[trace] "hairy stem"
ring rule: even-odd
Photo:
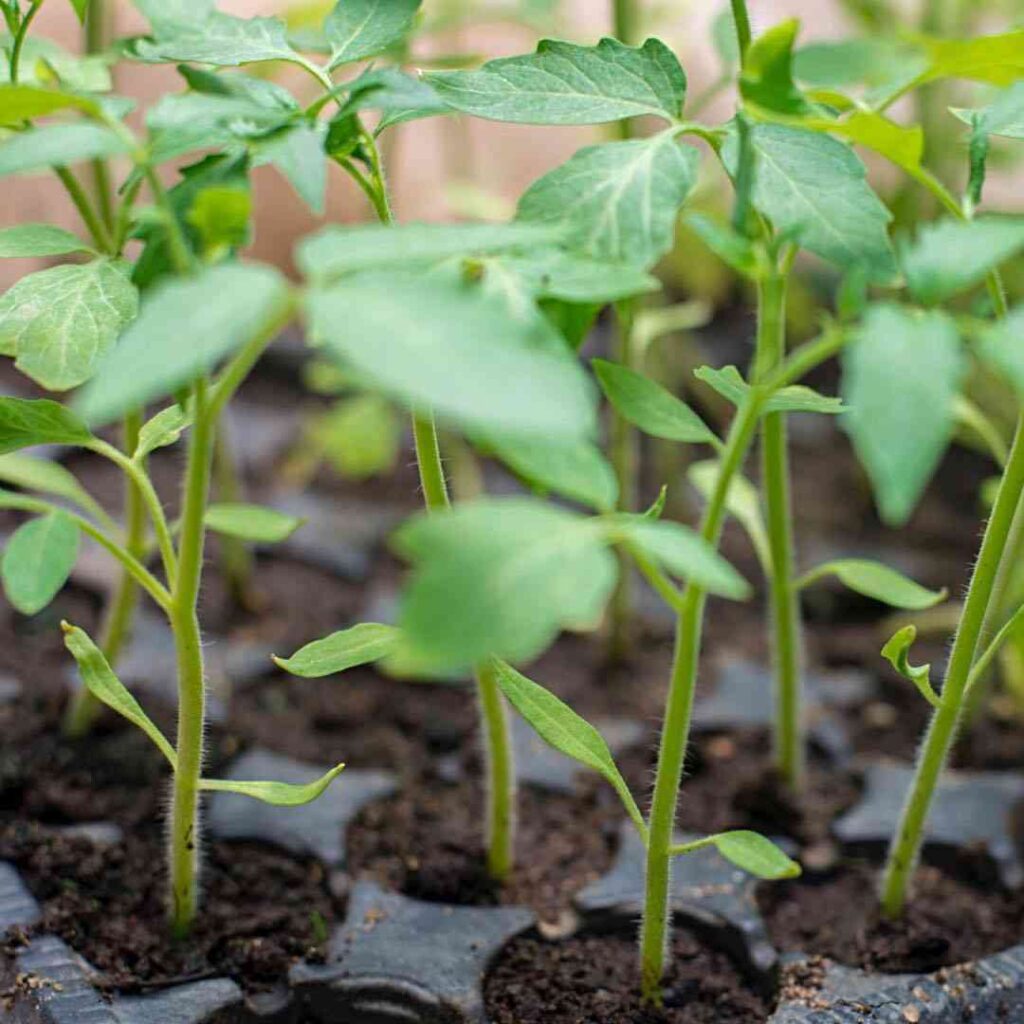
[[[106,608],[101,643],[101,649],[108,663],[116,669],[116,664],[130,635],[139,593],[138,584],[131,573],[123,566],[114,593]],[[146,507],[141,491],[135,482],[129,479],[125,482],[124,499],[125,547],[136,559],[142,559],[146,542]],[[75,692],[66,710],[63,725],[64,734],[70,738],[80,738],[89,732],[102,707],[101,703],[85,686],[80,686]],[[142,413],[135,412],[126,416],[123,425],[123,438],[125,450],[131,452],[136,447],[142,422]]]
[[[797,591],[793,584],[794,568],[787,423],[785,413],[768,413],[762,420],[762,487],[764,495],[771,566],[769,584],[772,653],[775,697],[774,740],[775,766],[785,781],[792,789],[800,789],[803,780],[804,758],[801,688],[801,625]],[[757,379],[763,381],[765,375],[775,372],[785,361],[785,328],[786,276],[774,271],[758,283],[758,331],[755,361]]]
[[[113,9],[108,7],[107,0],[91,0],[86,15],[84,37],[84,48],[86,53],[92,55],[102,54],[107,48],[111,34]],[[108,162],[102,159],[96,159],[91,164],[94,192],[99,215],[109,233],[115,232],[116,217]]]
[[[499,881],[506,879],[514,866],[514,851],[516,800],[516,778],[506,702],[500,690],[492,667],[487,664],[479,665],[475,674],[486,750],[488,802],[487,811],[487,865],[490,876]]]
[[[670,920],[669,896],[674,823],[683,766],[687,750],[702,637],[706,591],[692,582],[686,585],[680,604],[675,641],[675,651],[659,750],[654,792],[649,820],[649,839],[647,852],[644,912],[640,940],[642,994],[646,1003],[661,1004],[660,983],[665,970]],[[763,398],[761,389],[755,388],[737,413],[729,432],[715,488],[704,514],[700,533],[706,541],[717,547],[726,514],[726,499],[732,482],[744,461],[755,434]]]
[[[205,722],[205,693],[204,664],[197,608],[201,578],[205,535],[204,519],[210,488],[216,419],[208,406],[208,385],[202,379],[194,386],[194,423],[190,436],[181,525],[178,571],[170,617],[175,639],[178,671],[178,691],[177,768],[174,778],[170,833],[171,902],[170,913],[172,930],[177,937],[187,934],[196,916],[198,900],[199,840],[199,784],[201,776]]]
[[[934,712],[920,752],[916,772],[898,827],[891,844],[882,882],[881,899],[883,912],[890,918],[900,917],[905,907],[910,883],[920,854],[924,829],[940,775],[946,763],[960,723],[966,689],[978,651],[1001,564],[1024,487],[1024,420],[1021,416],[990,519],[986,527],[953,645],[941,694],[941,705]]]

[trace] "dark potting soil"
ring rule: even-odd
[[[922,866],[918,872],[904,918],[894,923],[883,918],[873,894],[877,891],[877,873],[865,865],[851,865],[821,876],[805,875],[802,879],[758,887],[758,903],[774,945],[781,950],[808,952],[868,970],[891,973],[915,972],[926,973],[1002,951],[1024,940],[1024,897],[1001,888],[983,869],[962,878],[933,866]]]
[[[163,861],[164,844],[158,828],[127,833],[122,841],[100,846],[86,839],[64,836],[38,826],[17,824],[0,828],[0,859],[15,862],[44,912],[31,934],[56,934],[98,970],[100,986],[129,992],[215,976],[231,976],[248,991],[267,988],[283,982],[291,964],[303,959],[317,960],[339,909],[330,893],[324,869],[317,861],[301,860],[266,845],[215,842],[206,850],[202,875],[203,911],[190,938],[173,943],[167,929],[162,873],[153,867]]]
[[[543,920],[554,921],[569,908],[574,894],[609,870],[616,846],[618,818],[610,801],[598,796],[566,796],[523,787],[519,795],[516,869],[504,884],[496,884],[486,873],[481,825],[482,795],[476,785],[423,784],[405,789],[399,795],[368,805],[347,829],[347,866],[353,876],[371,876],[383,885],[420,900],[467,905],[529,905]]]
[[[515,938],[502,952],[484,984],[488,1018],[496,1024],[738,1024],[757,1024],[766,1020],[772,1008],[765,996],[750,986],[729,956],[704,944],[688,930],[676,928],[671,941],[669,969],[664,982],[664,1007],[659,1010],[641,1008],[638,978],[638,960],[635,936],[629,933],[583,936],[553,942],[527,937]]]

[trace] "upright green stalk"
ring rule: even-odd
[[[108,8],[106,0],[91,0],[88,7],[85,22],[85,52],[90,55],[102,54],[107,48],[111,34],[112,10]],[[109,231],[114,229],[115,215],[108,163],[102,159],[97,159],[91,163],[95,193],[100,216]]]
[[[177,768],[175,772],[171,815],[170,854],[172,905],[170,909],[172,930],[180,937],[188,932],[197,911],[199,854],[198,799],[202,765],[205,722],[204,664],[197,608],[201,578],[205,536],[204,517],[209,494],[214,443],[214,424],[208,410],[208,384],[202,379],[194,386],[194,424],[190,435],[181,520],[178,567],[173,590],[170,617],[176,645],[178,680]]]
[[[487,864],[490,875],[500,882],[507,877],[514,864],[516,776],[506,703],[490,670],[485,665],[476,667],[475,673],[485,746],[487,780]],[[431,412],[416,412],[412,419],[417,462],[426,508],[433,513],[451,507],[435,421]],[[363,179],[363,186],[382,223],[394,223],[383,172],[374,140],[367,134],[365,138],[371,160],[372,180]]]
[[[661,1003],[660,986],[666,963],[670,920],[671,846],[682,771],[688,743],[702,638],[706,590],[691,582],[683,592],[677,623],[674,658],[659,751],[654,791],[649,821],[649,839],[647,851],[644,914],[641,932],[640,947],[643,999],[650,1003]],[[729,431],[714,492],[705,511],[700,530],[702,537],[717,548],[726,514],[726,499],[732,482],[744,461],[755,434],[763,400],[761,391],[755,388],[739,410]]]
[[[925,825],[940,775],[946,763],[960,723],[968,681],[977,655],[1001,563],[1007,549],[1015,514],[1024,492],[1024,418],[1023,414],[1018,423],[1014,439],[968,590],[941,693],[941,702],[934,712],[920,752],[914,781],[891,845],[882,883],[881,900],[884,913],[891,918],[899,917],[904,909],[910,884],[920,853]]]
[[[130,636],[132,624],[138,599],[138,585],[132,573],[122,567],[115,590],[105,612],[105,619],[100,644],[104,656],[110,665],[115,666]],[[133,480],[125,480],[124,487],[125,547],[134,558],[141,560],[145,552],[146,538],[146,508],[140,489]],[[80,738],[90,730],[102,706],[86,687],[79,686],[66,709],[63,726],[65,735],[71,738]],[[123,425],[124,446],[127,453],[133,452],[137,444],[142,421],[141,413],[128,414]]]
[[[764,494],[770,555],[770,608],[775,697],[774,735],[775,764],[786,783],[794,789],[799,789],[803,780],[804,758],[801,688],[801,624],[797,593],[794,584],[794,570],[787,421],[785,413],[770,413],[764,416],[762,427],[762,489]],[[785,315],[787,280],[784,271],[775,270],[758,282],[758,327],[755,374],[758,381],[776,370],[785,358]]]

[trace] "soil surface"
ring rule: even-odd
[[[629,932],[594,936],[581,936],[553,943],[527,937],[515,938],[503,951],[487,979],[485,987],[486,1009],[494,1024],[708,1024],[754,1024],[766,1020],[773,1006],[762,994],[750,987],[729,956],[706,945],[688,931],[677,928],[672,938],[668,973],[664,982],[664,1009],[642,1009],[640,1003],[635,936]]]
[[[15,863],[43,908],[43,917],[30,933],[58,935],[98,970],[100,986],[130,992],[209,977],[230,976],[247,990],[267,988],[284,982],[289,967],[300,959],[317,960],[339,909],[330,893],[322,866],[257,844],[213,843],[205,852],[203,871],[203,911],[190,938],[177,944],[169,939],[161,873],[154,867],[162,862],[164,844],[158,828],[129,833],[119,842],[103,845],[36,826],[12,825],[0,829],[0,859]]]
[[[957,877],[931,865],[918,870],[913,895],[903,918],[895,923],[882,918],[876,901],[865,897],[877,890],[877,873],[866,865],[852,865],[826,875],[760,886],[757,899],[774,945],[781,950],[810,952],[851,966],[888,973],[918,972],[927,973],[1004,950],[1024,940],[1024,900],[1019,893],[1006,892],[982,871],[974,877]]]
[[[596,795],[575,797],[524,788],[519,793],[517,848],[517,866],[505,884],[497,884],[487,875],[480,825],[483,797],[476,785],[425,784],[409,787],[394,797],[369,805],[348,828],[348,869],[354,876],[369,875],[384,885],[421,900],[469,905],[529,905],[544,920],[553,921],[570,908],[572,895],[608,871],[615,851],[618,819],[612,801]]]

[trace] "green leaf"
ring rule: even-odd
[[[898,673],[914,683],[918,690],[933,707],[941,707],[941,698],[936,694],[930,679],[930,664],[919,666],[912,666],[909,661],[909,652],[916,639],[917,631],[915,626],[909,625],[896,632],[882,649],[882,655]]]
[[[343,672],[351,668],[373,663],[390,656],[397,648],[400,638],[400,631],[392,626],[375,623],[362,623],[348,629],[336,632],[306,645],[289,658],[272,658],[278,667],[293,675],[305,678],[320,678]]]
[[[741,94],[746,101],[765,110],[789,116],[798,116],[808,112],[812,109],[792,78],[793,46],[800,26],[796,19],[790,19],[775,26],[758,36],[751,45],[744,60],[739,86]]]
[[[1007,33],[963,39],[922,38],[921,43],[930,61],[930,67],[922,77],[923,82],[946,77],[960,78],[989,83],[999,86],[1009,86],[1024,77],[1024,28]]]
[[[31,84],[52,89],[54,77],[59,81],[63,89],[85,93],[100,93],[110,90],[112,84],[107,58],[103,55],[76,56],[71,54],[49,39],[30,33],[24,42],[19,70],[19,85]],[[0,42],[2,54],[0,61],[0,82],[10,83],[10,73],[8,57],[9,38]]]
[[[759,268],[758,253],[751,241],[737,232],[730,226],[699,213],[691,212],[685,215],[685,224],[693,230],[704,244],[730,267],[746,277],[755,278]]]
[[[0,145],[0,176],[43,171],[54,166],[64,166],[87,160],[117,156],[128,151],[130,143],[108,128],[87,123],[47,124],[11,134]]]
[[[24,489],[52,495],[66,500],[79,507],[95,520],[103,522],[105,514],[92,497],[82,486],[73,474],[63,466],[49,459],[30,456],[17,453],[8,453],[0,457],[0,481]]]
[[[374,56],[402,42],[409,34],[421,0],[338,0],[324,24],[324,30],[332,51],[328,71],[333,70],[343,64]]]
[[[138,8],[151,24],[158,35],[173,33],[179,29],[188,30],[196,24],[202,23],[215,11],[215,0],[133,0],[134,6]]]
[[[750,830],[734,830],[711,837],[711,841],[721,855],[731,863],[758,878],[766,880],[780,880],[798,877],[801,873],[800,865],[791,859],[777,846],[764,836]]]
[[[502,300],[481,290],[476,283],[451,274],[423,276],[377,273],[348,278],[331,287],[312,291],[308,303],[312,329],[327,349],[378,389],[413,408],[433,407],[439,415],[469,427],[571,440],[592,435],[595,425],[594,395],[588,377],[552,327],[537,311],[530,317],[510,318]]]
[[[324,415],[315,417],[307,428],[310,441],[341,475],[349,479],[360,480],[387,473],[394,468],[400,455],[403,425],[396,408],[386,399],[376,394],[361,394],[338,402]]]
[[[31,446],[49,444],[61,444],[82,445],[87,444],[94,439],[85,424],[76,414],[53,401],[43,399],[35,400],[0,396],[0,455]]]
[[[394,537],[395,551],[413,563],[413,573],[402,599],[399,620],[404,639],[396,659],[427,674],[463,669],[491,655],[514,661],[527,661],[545,649],[562,628],[594,628],[616,581],[617,567],[601,522],[532,499],[483,499],[458,505],[448,513],[418,516],[402,526]]]
[[[62,626],[65,645],[76,661],[83,683],[94,696],[104,704],[141,729],[152,741],[176,771],[177,757],[174,748],[145,712],[112,670],[104,656],[85,631],[64,622]]]
[[[967,222],[944,219],[921,227],[914,243],[901,248],[900,259],[909,289],[916,299],[925,304],[937,304],[981,282],[989,272],[1024,248],[1024,217],[986,216]]]
[[[3,552],[0,568],[4,591],[11,604],[24,615],[34,615],[46,608],[67,581],[77,559],[80,533],[78,525],[65,512],[56,511],[22,524],[10,538]]]
[[[406,268],[420,264],[427,266],[457,257],[481,257],[494,253],[530,250],[559,240],[560,234],[550,227],[520,224],[429,224],[413,223],[400,226],[370,225],[354,227],[330,226],[302,240],[295,259],[305,277],[321,281],[360,271],[377,269]]]
[[[686,77],[673,52],[658,39],[650,39],[637,49],[606,37],[595,47],[550,40],[540,41],[536,53],[491,61],[475,71],[433,73],[426,79],[449,105],[460,111],[493,120],[520,123],[560,125],[595,124],[648,114],[672,121],[680,118],[686,91]]]
[[[681,145],[668,133],[645,139],[601,144],[582,149],[566,162],[534,183],[520,199],[517,216],[520,221],[561,226],[567,245],[593,257],[649,268],[672,246],[678,212],[696,182],[700,154],[692,147]]]
[[[75,11],[78,17],[80,22],[84,24],[88,11],[90,3],[90,0],[70,0],[71,4]]]
[[[158,413],[144,424],[140,431],[137,446],[132,457],[137,461],[144,459],[155,450],[172,445],[177,442],[183,432],[192,422],[192,415],[176,403]]]
[[[848,408],[843,423],[872,482],[881,517],[889,526],[901,526],[910,516],[948,444],[955,425],[954,403],[966,368],[955,323],[942,312],[918,312],[892,304],[873,305],[843,355],[843,396]]]
[[[41,224],[24,224],[0,230],[0,257],[11,258],[40,257],[60,255],[77,252],[92,252],[91,247],[72,233],[53,225]]]
[[[202,779],[199,788],[206,792],[224,792],[246,796],[274,806],[294,807],[306,805],[317,799],[346,767],[340,763],[315,781],[304,785],[270,781],[226,780]]]
[[[934,591],[927,589],[896,570],[877,562],[859,559],[841,559],[825,563],[817,567],[799,581],[799,587],[805,587],[828,575],[834,575],[849,589],[895,608],[918,611],[932,607],[947,598],[947,590]]]
[[[750,585],[715,549],[695,531],[678,523],[662,520],[653,520],[643,515],[617,515],[606,520],[610,539],[639,549],[671,574],[693,582],[710,593],[738,600],[749,598],[751,592]]]
[[[895,276],[896,266],[886,228],[892,216],[865,180],[865,166],[849,147],[839,141],[813,131],[774,124],[752,124],[750,131],[757,167],[752,198],[757,209],[772,222],[776,230],[792,236],[802,247],[844,268],[865,266],[874,281],[887,282]],[[731,174],[737,170],[738,144],[736,133],[731,133],[723,148],[723,157]]]
[[[216,368],[219,362],[251,340],[282,323],[291,305],[290,289],[279,273],[266,265],[233,263],[207,268],[191,278],[169,281],[146,296],[139,315],[77,398],[76,407],[88,422],[104,425],[133,408],[167,396]]]
[[[794,73],[800,81],[811,86],[826,88],[842,88],[864,83],[873,86],[883,86],[908,73],[915,77],[927,68],[927,59],[919,50],[900,41],[876,37],[814,42],[802,47],[794,53]]]
[[[335,92],[347,91],[347,98],[335,120],[347,117],[360,110],[371,109],[382,111],[382,116],[376,128],[377,134],[394,125],[417,119],[453,112],[430,85],[420,77],[407,74],[396,67],[372,67],[350,82],[340,83]]]
[[[477,432],[474,439],[488,450],[541,493],[552,492],[601,512],[612,511],[618,500],[618,483],[613,469],[598,447],[587,441],[561,443],[540,439],[516,437],[506,438],[490,433]]]
[[[27,85],[0,84],[0,124],[15,127],[27,120],[48,115],[63,109],[74,108],[94,113],[99,109],[96,103],[84,97],[69,93]]]
[[[1016,139],[1024,139],[1024,82],[1019,82],[1002,91],[987,107],[976,110],[955,109],[952,113],[969,124],[977,123],[982,133],[992,135]]]
[[[234,503],[211,504],[206,511],[204,519],[206,527],[218,533],[255,543],[274,544],[284,541],[303,525],[304,520],[272,508],[248,504]]]
[[[746,478],[739,474],[735,474],[730,484],[726,500],[726,510],[741,524],[751,540],[761,566],[767,571],[771,565],[771,555],[767,532],[763,517],[759,490]],[[719,480],[720,464],[717,460],[706,460],[691,464],[687,472],[688,478],[704,499],[709,501]]]
[[[508,700],[544,741],[555,749],[604,777],[613,787],[620,798],[630,818],[642,836],[646,835],[647,828],[642,815],[630,790],[617,767],[605,740],[597,730],[562,701],[543,687],[520,673],[503,661],[493,659],[491,665],[500,688]]]
[[[491,279],[498,290],[506,289],[511,293],[518,291],[526,292],[534,300],[552,299],[575,304],[606,304],[660,289],[661,285],[657,279],[634,266],[594,259],[556,249],[536,248],[525,255],[511,254],[484,257],[480,260],[485,280]]]
[[[322,215],[325,207],[327,180],[327,162],[324,151],[324,126],[300,122],[255,142],[253,166],[269,163],[275,166],[286,178],[313,213]]]
[[[102,359],[112,348],[121,331],[134,319],[138,310],[138,293],[127,276],[125,264],[104,260],[96,260],[85,264],[60,266],[27,275],[0,298],[0,351],[15,356],[18,369],[50,391],[63,391],[76,387],[89,379]]]
[[[235,186],[212,186],[199,191],[186,217],[187,221],[195,230],[198,236],[202,254],[210,262],[216,262],[230,253],[247,245],[251,239],[252,196],[249,189]]]
[[[647,377],[626,367],[601,359],[593,359],[592,364],[603,392],[620,415],[649,435],[679,442],[718,444],[719,439],[693,410],[659,384]]]
[[[134,55],[148,62],[185,61],[222,67],[277,60],[303,62],[289,43],[285,23],[279,19],[271,17],[242,18],[214,11],[204,18],[192,16],[162,31],[155,41],[140,40],[135,44]]]
[[[803,412],[825,414],[840,414],[844,409],[841,399],[822,395],[810,388],[802,385],[791,385],[775,391],[763,406],[763,413],[780,413]],[[693,374],[719,394],[738,407],[746,400],[750,387],[735,366],[729,365],[718,369],[705,366],[696,369]]]
[[[989,327],[980,338],[977,348],[979,356],[1013,387],[1020,398],[1024,400],[1024,348],[1021,344],[1021,339],[1024,335],[1024,305],[1015,307],[1007,317]]]
[[[802,118],[800,125],[815,131],[840,135],[856,143],[867,147],[879,153],[901,168],[913,174],[920,173],[925,143],[923,128],[916,125],[909,127],[897,124],[879,113],[857,109],[840,119],[818,118]]]

